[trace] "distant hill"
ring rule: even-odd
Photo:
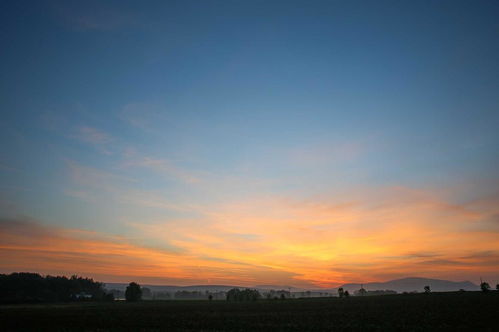
[[[254,288],[260,290],[291,290],[292,292],[305,291],[308,289],[304,288],[299,288],[291,286],[283,285],[256,285],[252,287],[249,288]]]
[[[385,290],[387,289],[399,292],[410,292],[415,291],[422,292],[425,286],[430,286],[431,290],[439,292],[456,291],[463,289],[469,291],[479,290],[479,286],[469,281],[465,281],[457,282],[445,280],[433,279],[414,277],[392,280],[384,282],[374,282],[362,284],[366,290]],[[340,286],[342,287],[350,292],[357,290],[361,288],[361,283],[350,283]]]
[[[241,286],[219,285],[198,285],[184,286],[162,285],[153,285],[141,284],[141,287],[145,287],[151,289],[151,291],[160,292],[164,292],[189,291],[202,291],[200,292],[208,291],[212,292],[221,291],[227,291],[233,288],[245,288]],[[127,283],[105,283],[105,288],[109,290],[113,289],[120,290],[124,291],[128,285]]]
[[[424,291],[424,286],[430,286],[431,290],[439,292],[464,290],[471,291],[479,290],[479,286],[469,281],[456,282],[452,281],[435,279],[412,277],[407,278],[392,280],[384,282],[374,282],[362,284],[365,289],[370,291],[377,290],[393,290],[399,292],[411,292],[415,291],[420,292]],[[146,287],[155,292],[197,291],[205,292],[206,291],[214,292],[221,291],[227,291],[233,288],[247,288],[243,286],[231,285],[198,285],[184,286],[162,285],[152,285],[142,284],[141,287]],[[306,291],[307,289],[298,288],[280,285],[258,285],[250,287],[263,291],[272,289],[277,290],[288,290],[290,287],[292,292],[297,292]],[[109,290],[115,289],[124,291],[128,284],[124,283],[105,283],[105,288]],[[339,286],[350,292],[356,291],[361,288],[361,283],[349,283]],[[326,289],[308,289],[313,292],[325,292],[336,293],[338,288],[330,288]]]

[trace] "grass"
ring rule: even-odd
[[[477,292],[464,292],[462,293],[448,293],[418,294],[340,298],[316,298],[288,300],[269,300],[245,303],[232,303],[224,301],[146,301],[135,303],[118,302],[112,303],[79,303],[44,305],[16,305],[0,307],[0,330],[5,331],[13,330],[104,331],[246,331],[310,331],[329,330],[417,331],[440,330],[499,331],[499,292],[484,294]]]

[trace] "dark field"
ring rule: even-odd
[[[245,303],[233,303],[222,301],[145,301],[137,303],[116,302],[112,303],[80,303],[53,305],[16,305],[0,307],[0,330],[52,330],[67,331],[71,330],[100,331],[115,330],[170,331],[289,331],[342,330],[466,330],[473,331],[480,330],[499,331],[499,292],[490,292],[486,294],[475,292],[464,293],[435,293],[428,295],[420,294],[340,298],[328,298],[260,301]]]

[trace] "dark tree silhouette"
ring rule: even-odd
[[[481,282],[480,287],[483,293],[484,292],[488,292],[490,289],[490,285],[486,282]]]
[[[233,288],[227,292],[227,301],[255,301],[261,298],[260,294],[257,290],[253,289],[246,289],[242,290],[235,288]]]
[[[345,293],[344,289],[341,287],[339,288],[338,289],[338,295],[340,298],[344,297]]]
[[[362,286],[354,295],[363,296],[367,295],[367,293],[366,288],[365,290]]]
[[[140,285],[134,282],[131,282],[127,287],[125,292],[125,296],[126,300],[131,302],[140,301],[142,297],[142,291]]]
[[[496,290],[499,291],[499,283],[497,284],[496,285]]]
[[[276,299],[280,298],[282,299],[287,298],[291,298],[291,292],[283,289],[281,290],[273,290],[273,289],[266,293],[264,293],[264,294],[267,299]]]
[[[42,276],[36,273],[24,273],[0,274],[0,303],[21,303],[82,301],[97,300],[109,300],[103,287],[102,283],[96,282],[92,279],[79,277],[75,275],[70,278],[63,276]]]
[[[348,291],[348,290],[344,292],[344,295],[347,299],[350,295],[349,292]]]
[[[199,291],[191,291],[181,290],[183,291],[178,291],[174,293],[174,298],[177,299],[204,299],[206,298],[206,294]]]
[[[424,290],[425,294],[429,294],[431,291],[430,286],[426,285],[428,286],[424,286]]]
[[[386,295],[390,295],[397,294],[397,292],[392,290],[377,290],[367,291],[367,289],[365,295],[368,296],[373,296]],[[358,295],[358,290],[356,295]]]

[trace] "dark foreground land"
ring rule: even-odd
[[[146,301],[135,303],[116,302],[112,303],[81,303],[45,305],[16,305],[0,307],[0,330],[5,331],[13,330],[104,331],[233,331],[307,331],[330,330],[405,330],[419,331],[438,330],[499,331],[499,292],[480,293],[475,291],[463,293],[444,293],[354,297],[344,299],[334,298],[301,299],[287,300],[269,300],[252,302],[198,301]]]

